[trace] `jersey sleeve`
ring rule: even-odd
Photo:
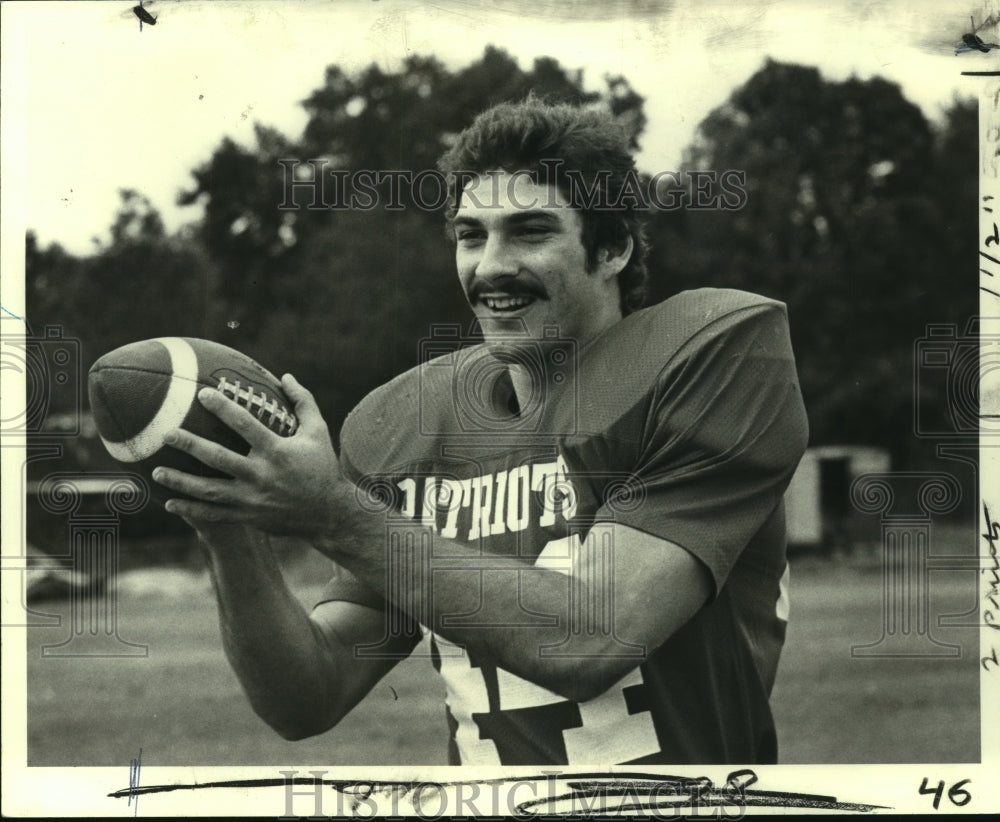
[[[612,520],[662,538],[686,549],[708,566],[718,593],[743,550],[775,512],[807,443],[808,427],[792,354],[784,305],[770,302],[746,307],[716,320],[691,336],[665,364],[658,375],[642,437],[631,491],[639,503],[620,513],[606,505],[597,519]]]

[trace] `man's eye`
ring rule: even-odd
[[[526,237],[530,239],[537,239],[549,235],[551,232],[548,227],[536,226],[525,226],[520,229],[519,233],[522,237]]]
[[[475,230],[462,230],[457,233],[457,240],[465,242],[476,241],[482,239],[483,235],[483,232]]]

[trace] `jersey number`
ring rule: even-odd
[[[598,697],[585,703],[577,703],[581,720],[578,727],[560,728],[568,763],[609,764],[624,762],[658,752],[659,746],[650,712],[646,707],[630,713],[627,692],[644,687],[640,669],[636,668]],[[456,742],[464,765],[521,764],[501,761],[500,753],[492,739],[482,738],[481,724],[488,726],[494,723],[477,723],[475,716],[492,716],[489,694],[482,671],[472,665],[460,649],[436,635],[435,640],[441,650],[441,673],[446,682],[448,707],[457,723]],[[563,697],[499,668],[497,673],[498,713],[542,706],[574,705]],[[552,716],[550,733],[555,733],[558,723]],[[545,723],[539,723],[538,732],[545,732]]]

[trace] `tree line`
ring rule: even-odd
[[[582,70],[571,71],[545,56],[524,71],[505,51],[489,47],[478,61],[452,72],[432,57],[413,56],[395,73],[373,65],[352,75],[330,65],[321,84],[301,102],[310,120],[296,139],[258,123],[250,149],[225,138],[192,174],[181,204],[203,204],[203,217],[171,233],[141,191],[124,191],[107,240],[88,255],[72,255],[55,243],[42,247],[30,231],[27,246],[27,310],[32,329],[56,324],[81,341],[85,369],[104,352],[131,341],[166,335],[207,337],[242,350],[276,372],[290,371],[314,391],[334,431],[363,394],[416,363],[433,323],[468,325],[471,315],[459,288],[440,213],[416,207],[410,187],[396,190],[401,209],[278,208],[287,199],[287,158],[319,160],[347,175],[370,169],[430,169],[455,136],[483,107],[528,95],[607,108],[625,128],[634,148],[640,147],[646,124],[643,98],[621,76],[605,76],[602,91],[586,91]],[[683,206],[649,209],[651,296],[654,302],[691,287],[737,287],[786,301],[813,443],[885,445],[899,466],[922,460],[924,445],[913,436],[914,402],[924,403],[941,429],[950,426],[948,378],[922,379],[914,368],[914,351],[929,324],[953,324],[960,334],[976,310],[977,107],[974,100],[955,100],[936,125],[885,79],[830,81],[815,68],[768,61],[701,123],[676,175],[645,181],[655,195]],[[713,208],[692,207],[711,175],[725,175],[731,192]],[[383,200],[391,194],[385,179],[373,188]]]

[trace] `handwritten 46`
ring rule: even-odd
[[[961,787],[972,781],[969,779],[964,779],[952,785],[949,789],[947,795],[950,802],[957,806],[963,806],[969,803],[972,798],[970,792]],[[945,783],[942,779],[938,782],[936,787],[928,787],[928,778],[924,777],[918,792],[921,794],[931,794],[934,796],[933,803],[933,809],[938,810],[945,787]]]

